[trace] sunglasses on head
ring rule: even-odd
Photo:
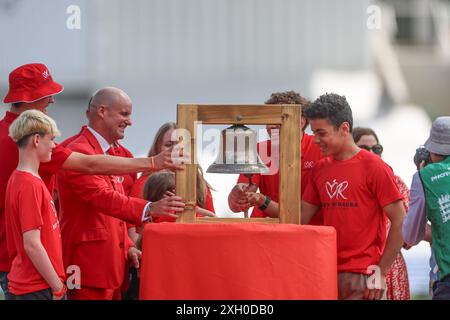
[[[376,154],[379,155],[381,155],[383,151],[383,146],[379,144],[373,145],[375,146],[370,147],[366,145],[359,145],[359,147],[366,150],[370,152],[371,151]]]

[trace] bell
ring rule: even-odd
[[[218,157],[215,162],[208,167],[207,172],[212,173],[241,174],[254,174],[267,173],[269,170],[265,164],[260,160],[257,151],[257,145],[256,132],[253,130],[243,125],[234,125],[226,129],[222,130]]]
[[[270,171],[265,164],[261,161],[257,152],[257,145],[256,132],[253,130],[243,125],[234,125],[226,129],[222,130],[218,157],[215,162],[208,167],[207,172],[212,173],[239,174],[244,174],[249,180],[249,188],[252,184],[251,175],[256,174],[266,173]],[[244,211],[244,217],[248,219],[248,211]]]

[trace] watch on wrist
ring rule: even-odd
[[[145,222],[150,223],[154,222],[153,221],[153,218],[151,214],[151,208],[152,202],[149,202],[149,205],[147,207],[146,217]]]
[[[263,211],[267,209],[271,201],[270,197],[266,195],[265,197],[266,197],[264,204],[258,207],[261,211]]]

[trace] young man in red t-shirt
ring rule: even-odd
[[[55,147],[54,139],[59,133],[54,121],[40,111],[31,110],[22,113],[10,127],[10,135],[17,145],[19,150],[19,163],[16,170],[12,174],[7,185],[5,207],[5,216],[7,236],[8,251],[11,263],[11,268],[8,278],[8,287],[10,296],[14,300],[58,300],[64,298],[66,293],[64,269],[62,255],[61,235],[56,210],[50,193],[39,175],[39,164],[50,161],[52,152]]]
[[[338,281],[339,299],[381,299],[386,291],[385,277],[403,244],[401,229],[405,212],[392,169],[377,156],[365,150],[360,149],[353,141],[352,132],[353,121],[351,108],[344,97],[336,94],[325,94],[312,103],[305,111],[306,117],[310,120],[315,142],[326,157],[318,162],[312,171],[311,179],[303,196],[301,215],[302,224],[308,223],[319,209],[323,215],[324,225],[334,227],[337,232]],[[386,217],[392,223],[386,240]],[[375,271],[372,277],[367,276]]]
[[[267,125],[267,132],[272,139],[258,143],[257,148],[262,161],[268,165],[270,170],[268,174],[258,174],[252,175],[252,186],[248,187],[248,178],[243,175],[239,176],[237,185],[233,188],[229,195],[228,200],[230,209],[234,212],[242,212],[253,206],[251,217],[278,217],[279,185],[279,174],[277,164],[276,154],[272,155],[272,151],[276,152],[276,147],[278,150],[278,140],[273,133],[277,134],[280,126],[272,125]],[[322,154],[318,146],[313,143],[313,137],[304,132],[308,124],[308,120],[304,117],[304,109],[310,102],[299,94],[293,91],[286,91],[288,92],[273,93],[270,98],[264,103],[269,104],[296,104],[300,105],[302,109],[301,124],[302,131],[301,150],[301,195],[310,181],[310,173],[316,162],[322,158]],[[321,216],[319,213],[310,224],[321,224]],[[260,192],[256,193],[259,187]]]

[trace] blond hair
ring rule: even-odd
[[[28,137],[34,134],[38,134],[43,135],[50,134],[55,136],[59,136],[60,134],[55,121],[51,118],[40,111],[36,110],[27,110],[19,115],[19,116],[11,125],[9,129],[9,135],[19,147],[24,146],[26,142]]]

